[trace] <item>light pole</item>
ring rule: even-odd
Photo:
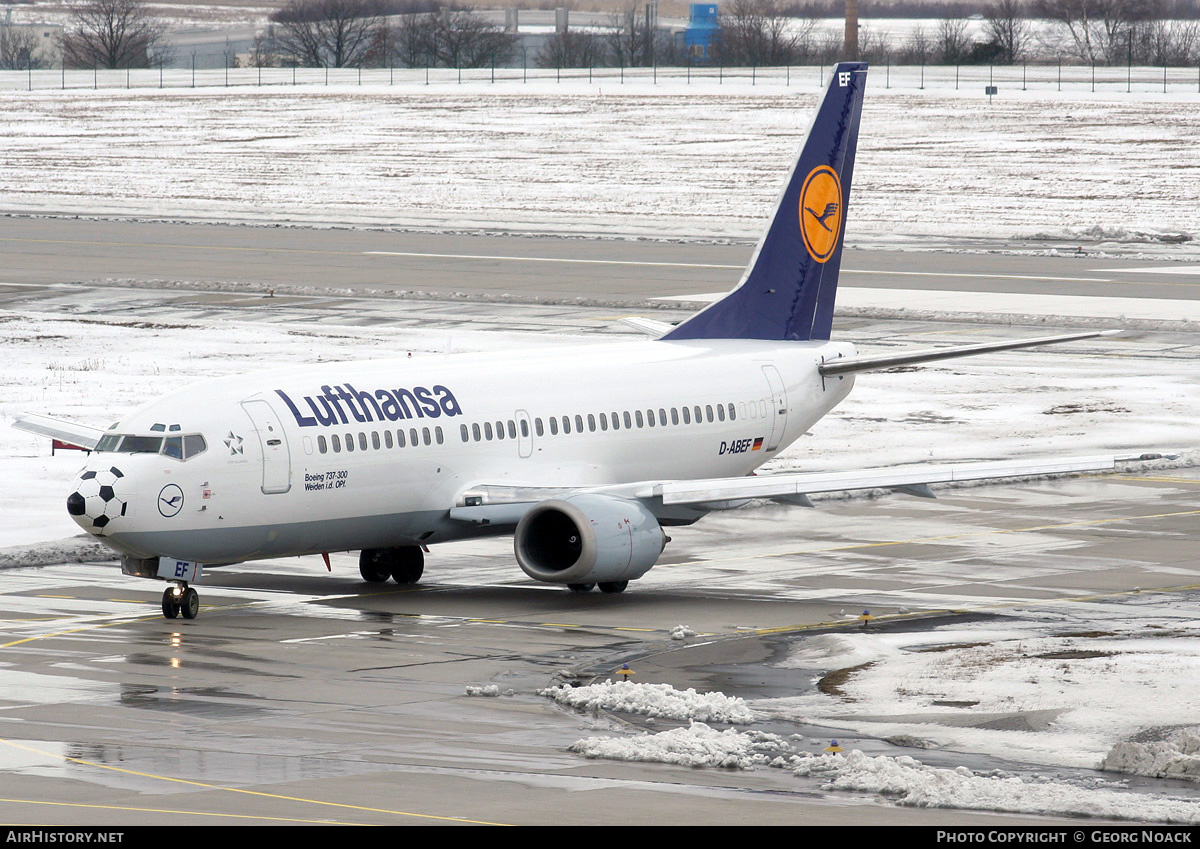
[[[1131,76],[1132,54],[1132,42],[1134,31],[1132,24],[1127,31],[1127,93],[1131,92]]]

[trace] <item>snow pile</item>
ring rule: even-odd
[[[855,750],[845,755],[820,755],[797,759],[792,771],[798,776],[824,779],[824,790],[862,791],[880,794],[901,805],[916,807],[932,807],[1116,818],[1167,823],[1200,823],[1200,802],[1170,797],[1152,797],[1096,787],[1083,787],[1048,781],[1031,782],[999,772],[979,775],[964,767],[945,769],[929,767],[910,757],[872,757]]]
[[[670,631],[670,639],[676,641],[681,641],[696,636],[696,632],[686,625],[680,623]]]
[[[603,758],[612,760],[665,763],[693,767],[714,767],[743,770],[766,764],[791,748],[779,736],[754,731],[744,732],[733,729],[718,731],[702,722],[692,722],[689,727],[682,727],[654,734],[644,734],[634,738],[585,738],[571,745],[569,750],[591,759]]]
[[[1086,627],[1079,626],[1078,611],[1027,611],[1024,616],[940,627],[924,633],[880,632],[830,634],[803,641],[785,665],[812,671],[820,681],[812,691],[788,698],[756,701],[753,706],[765,715],[806,719],[819,724],[885,738],[907,735],[933,742],[939,749],[971,752],[1039,764],[1089,769],[1102,768],[1141,774],[1200,778],[1200,735],[1181,731],[1168,743],[1127,743],[1145,739],[1145,729],[1191,726],[1195,721],[1195,681],[1200,672],[1200,621],[1171,595],[1089,607]]]
[[[591,711],[602,710],[632,713],[661,718],[742,724],[749,724],[756,717],[741,698],[727,696],[721,693],[697,693],[693,688],[681,692],[666,684],[621,682],[604,682],[581,687],[554,687],[541,690],[540,694],[570,707]]]
[[[1200,728],[1179,730],[1167,740],[1152,742],[1123,742],[1116,744],[1101,764],[1101,769],[1139,775],[1200,781]]]
[[[82,534],[60,540],[0,548],[0,568],[39,566],[66,563],[104,562],[114,562],[118,556],[113,550],[89,535]]]
[[[465,694],[469,696],[498,697],[500,694],[499,686],[493,684],[481,686],[469,685],[465,686]]]

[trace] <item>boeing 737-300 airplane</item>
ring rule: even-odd
[[[194,618],[200,606],[194,584],[206,567],[264,558],[359,550],[361,576],[368,581],[417,582],[429,544],[484,535],[513,534],[516,560],[529,577],[580,591],[620,592],[654,566],[668,540],[663,527],[693,523],[707,513],[761,497],[804,504],[806,493],[885,486],[928,495],[929,482],[1113,468],[1114,457],[1096,457],[861,470],[843,473],[752,476],[752,471],[784,449],[848,395],[856,372],[1098,336],[1097,332],[868,357],[830,335],[867,67],[860,62],[837,65],[774,212],[740,283],[727,296],[653,340],[575,349],[399,360],[328,363],[208,381],[161,397],[132,412],[104,431],[30,414],[15,426],[93,450],[67,501],[68,512],[84,528],[120,553],[125,574],[165,580],[164,616]]]

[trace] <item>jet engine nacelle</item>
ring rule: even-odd
[[[560,499],[547,500],[530,509],[519,522],[514,537],[515,555],[523,571],[532,578],[546,582],[572,584],[625,581],[641,577],[654,565],[666,544],[667,538],[653,514],[637,501],[612,496],[585,493]]]

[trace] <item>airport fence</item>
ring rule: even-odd
[[[760,67],[565,68],[561,69],[525,68],[252,68],[200,69],[176,68],[0,71],[0,91],[103,90],[125,89],[318,86],[389,86],[394,87],[439,86],[486,83],[501,86],[524,85],[698,85],[761,86],[771,88],[819,89],[827,83],[831,66]],[[1111,95],[1200,95],[1200,67],[1096,66],[1045,63],[1024,65],[871,65],[871,88],[945,92],[949,89],[983,96],[991,86],[1000,97],[1019,92],[1060,92]]]

